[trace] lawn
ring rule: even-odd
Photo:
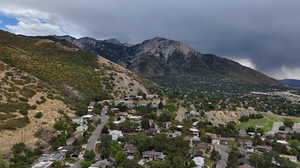
[[[265,116],[264,118],[260,119],[256,119],[250,120],[246,122],[240,123],[238,126],[238,128],[244,130],[250,127],[258,128],[262,128],[265,132],[271,131],[272,129],[273,123],[276,122],[284,121],[284,118],[269,116]],[[297,123],[299,123],[300,121],[299,119],[294,119],[293,121]]]

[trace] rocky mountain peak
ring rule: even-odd
[[[139,47],[140,52],[142,52],[150,54],[157,56],[162,55],[165,57],[167,57],[174,53],[176,51],[178,51],[184,54],[184,55],[188,55],[192,53],[197,52],[189,46],[186,45],[178,41],[166,39],[167,38],[157,37],[156,37],[149,40],[144,41]]]
[[[111,43],[117,45],[123,45],[123,43],[122,43],[118,40],[113,38],[111,39],[104,40],[104,42]]]

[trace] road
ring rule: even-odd
[[[106,115],[107,113],[108,108],[106,107],[105,106],[102,110],[101,115],[101,122],[96,128],[88,140],[87,146],[86,150],[91,150],[95,151],[96,147],[96,145],[97,141],[101,134],[103,128],[106,123],[108,122],[109,116]],[[81,168],[80,162],[82,161],[80,160],[76,162],[72,167],[73,168]]]
[[[221,158],[217,163],[216,168],[225,168],[227,165],[228,158],[229,154],[228,155],[229,151],[229,147],[228,147],[224,145],[215,145],[216,150],[220,153],[221,157]]]

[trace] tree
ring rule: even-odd
[[[84,160],[80,162],[81,167],[84,168],[89,168],[91,165],[92,164],[91,161],[88,161]]]
[[[294,124],[294,122],[290,119],[285,119],[284,121],[284,125],[287,127],[292,128]]]
[[[16,155],[21,153],[25,151],[26,149],[26,145],[23,143],[19,143],[14,145],[13,144],[12,151],[14,155]]]
[[[76,115],[81,116],[86,115],[88,113],[88,109],[87,111],[88,107],[86,104],[82,104],[78,106],[76,110]]]
[[[214,150],[213,150],[211,154],[210,159],[216,162],[220,160],[221,158],[221,156],[218,151]]]
[[[230,151],[227,164],[227,168],[237,168],[239,164],[239,159],[241,156],[241,155],[236,148],[234,148]]]
[[[123,163],[126,159],[126,154],[122,151],[118,151],[115,156],[116,162],[119,164]]]
[[[62,161],[54,161],[52,165],[53,168],[62,168],[63,166],[63,165]]]
[[[149,120],[143,117],[141,124],[142,128],[145,129],[145,130],[150,128],[149,121]]]
[[[39,119],[43,117],[43,113],[41,112],[37,112],[39,113],[36,113],[34,117]]]
[[[9,168],[9,164],[8,161],[7,161],[3,159],[2,158],[0,155],[0,168]]]
[[[96,155],[94,151],[91,151],[87,150],[84,155],[84,159],[88,161],[93,161]]]

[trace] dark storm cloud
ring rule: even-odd
[[[142,41],[155,36],[161,36],[177,40],[182,41],[205,53],[206,52],[213,53],[231,58],[246,58],[250,60],[255,64],[257,69],[277,77],[300,77],[297,73],[300,68],[299,44],[300,40],[300,1],[296,0],[277,1],[271,0],[229,0],[225,1],[213,0],[188,0],[184,1],[170,0],[153,0],[149,1],[143,0],[75,0],[50,0],[41,2],[37,0],[2,0],[0,7],[9,10],[17,7],[19,11],[28,9],[38,11],[49,15],[46,20],[50,24],[61,26],[66,32],[80,36],[91,36],[99,39],[112,37],[125,41],[133,43]],[[51,32],[58,32],[58,30]]]

